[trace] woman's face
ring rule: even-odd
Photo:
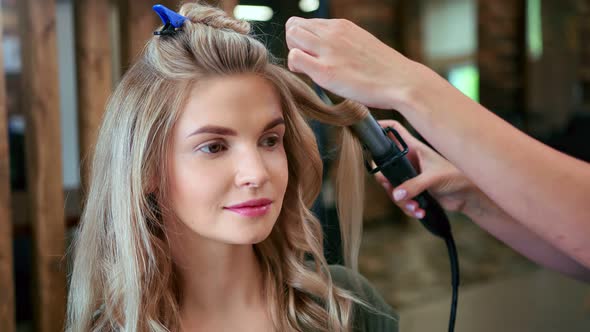
[[[288,165],[283,143],[285,128],[279,95],[268,81],[252,74],[207,79],[194,87],[186,105],[174,127],[170,154],[169,197],[171,207],[181,222],[201,237],[228,244],[252,244],[260,242],[269,235],[280,213],[288,181]]]

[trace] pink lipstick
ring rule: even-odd
[[[226,207],[224,208],[241,215],[248,217],[256,217],[261,216],[265,214],[270,210],[270,206],[273,200],[267,199],[255,199],[257,200],[252,200]]]

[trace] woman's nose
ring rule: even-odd
[[[239,187],[246,187],[254,189],[262,187],[269,179],[268,169],[263,157],[258,153],[253,153],[249,152],[243,154],[236,162],[237,167],[236,184]]]

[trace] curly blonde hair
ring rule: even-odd
[[[75,252],[69,292],[67,330],[72,331],[170,331],[179,329],[179,290],[161,216],[164,202],[150,192],[149,179],[159,178],[158,188],[167,188],[167,175],[166,153],[173,127],[195,82],[214,76],[253,73],[267,79],[279,93],[286,125],[285,144],[289,170],[288,186],[279,218],[269,237],[253,247],[261,264],[270,314],[277,331],[351,331],[353,322],[353,303],[364,303],[351,292],[334,285],[323,252],[322,227],[309,209],[320,192],[322,179],[322,165],[315,137],[306,119],[312,118],[338,127],[340,148],[337,176],[337,198],[346,264],[356,271],[362,221],[363,176],[361,147],[346,127],[367,114],[366,108],[348,101],[336,106],[325,105],[302,80],[277,64],[264,45],[252,35],[250,23],[229,18],[221,9],[190,2],[181,6],[179,13],[189,18],[175,36],[154,36],[137,61],[126,73],[110,98],[93,156],[88,194],[74,246]]]

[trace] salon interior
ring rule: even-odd
[[[9,187],[0,198],[0,332],[56,331],[63,319],[68,262],[67,249],[78,224],[83,198],[84,160],[92,144],[93,133],[110,92],[159,22],[150,7],[159,2],[176,9],[180,1],[117,0],[1,0],[3,88],[0,98],[2,112],[0,146],[9,151],[8,157],[0,153],[0,185]],[[461,91],[528,134],[565,153],[590,162],[590,1],[584,0],[230,0],[212,1],[235,17],[254,22],[254,31],[277,58],[286,58],[284,22],[293,15],[308,18],[343,18],[354,22],[406,56],[432,68]],[[590,331],[590,286],[539,266],[491,236],[461,213],[448,213],[457,247],[461,278],[455,331],[463,332]],[[419,222],[404,215],[387,197],[382,187],[367,173],[362,243],[358,269],[377,289],[383,297],[400,315],[400,331],[446,331],[451,301],[451,281],[448,255],[444,242],[426,231]],[[317,123],[313,125],[324,160],[325,173],[322,193],[314,205],[314,211],[325,227],[325,253],[329,263],[340,263],[338,219],[335,208],[330,147],[332,129]],[[36,98],[49,98],[54,117],[46,119],[33,116]],[[52,94],[32,97],[26,86],[33,81],[55,87]],[[377,119],[393,118],[405,122],[395,110],[371,110]],[[38,201],[40,191],[50,197],[53,189],[63,200],[46,205]],[[40,166],[55,171],[56,177],[50,179],[34,177]],[[27,62],[32,53],[49,54],[54,51],[55,56],[35,57],[44,61]],[[29,126],[30,121],[41,121],[41,126]],[[91,61],[84,54],[94,52]],[[57,155],[62,162],[53,163]]]

